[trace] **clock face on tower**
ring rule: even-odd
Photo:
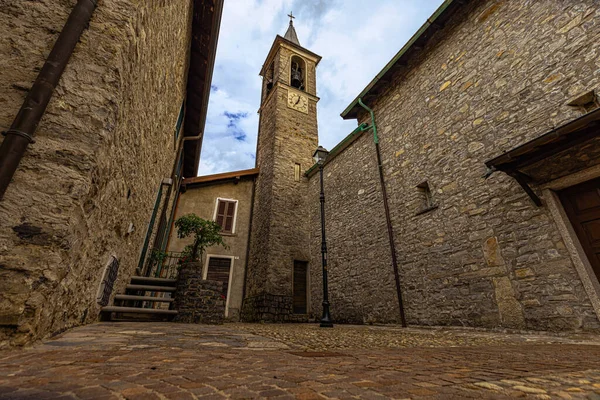
[[[308,99],[305,95],[298,93],[294,91],[288,91],[288,101],[287,103],[288,107],[292,108],[304,113],[308,114]]]

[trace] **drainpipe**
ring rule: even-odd
[[[390,214],[385,183],[380,151],[379,140],[376,127],[374,114],[373,110],[368,107],[363,103],[361,97],[358,100],[359,105],[369,112],[371,117],[371,125],[373,129],[379,175],[382,192],[384,206],[386,219],[389,242],[395,279],[401,322],[403,327],[407,326],[404,309],[401,290],[399,272],[398,266],[392,226]]]
[[[62,31],[44,65],[13,122],[9,130],[2,133],[6,136],[0,147],[0,200],[1,200],[26,150],[29,143],[34,143],[33,136],[67,64],[83,32],[88,25],[97,4],[97,0],[79,0],[77,4],[73,9]]]

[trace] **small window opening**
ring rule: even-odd
[[[266,73],[265,79],[266,81],[266,96],[270,93],[273,88],[274,84],[274,63],[271,63],[271,64]]]
[[[590,112],[600,107],[600,101],[595,89],[584,93],[578,95],[570,100],[567,105],[574,107],[578,107],[581,111],[585,113]]]
[[[290,82],[291,86],[303,91],[305,90],[305,64],[303,60],[299,57],[293,55],[291,62],[291,75]]]
[[[299,163],[295,163],[294,170],[294,180],[296,181],[300,181],[300,178],[301,166]]]
[[[427,180],[417,186],[419,197],[419,209],[417,213],[419,214],[436,208],[433,202],[433,198],[431,189]]]

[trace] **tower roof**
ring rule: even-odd
[[[297,34],[293,25],[293,15],[290,14],[290,21],[288,29],[284,36],[284,38],[299,46],[301,46],[297,36]]]

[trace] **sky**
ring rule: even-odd
[[[198,175],[204,175],[253,168],[255,164],[255,157],[261,89],[260,69],[277,34],[284,36],[289,23],[287,15],[292,11],[295,17],[294,24],[301,46],[324,57],[317,68],[317,94],[321,99],[318,104],[319,144],[330,150],[356,127],[356,120],[344,121],[339,115],[380,71],[441,4],[443,0],[226,0],[224,7]]]

